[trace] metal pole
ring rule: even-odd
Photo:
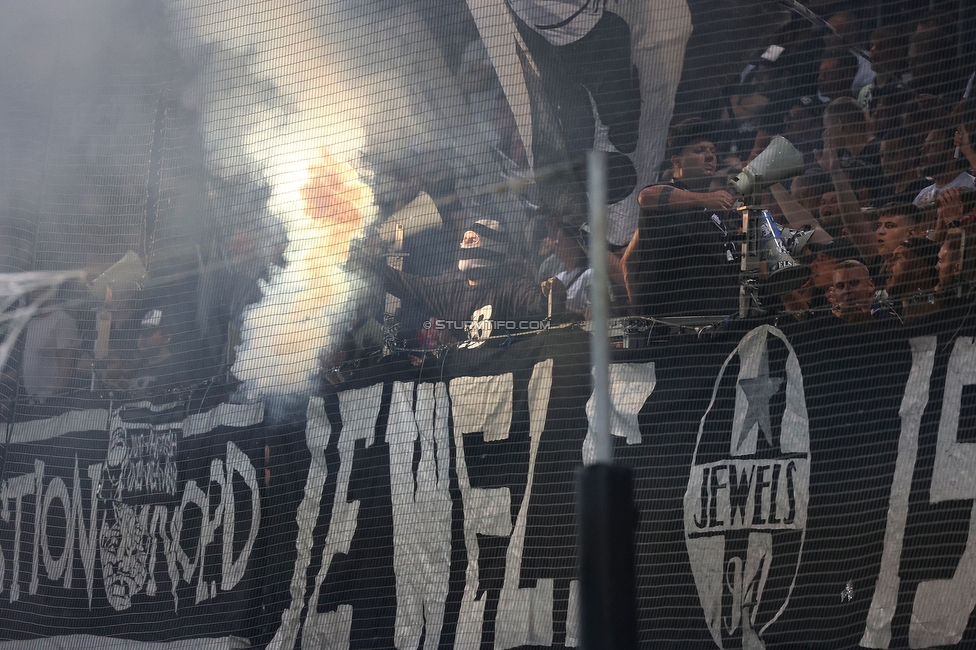
[[[576,479],[579,551],[580,637],[578,646],[584,650],[637,650],[637,621],[635,591],[634,544],[636,522],[631,471],[626,467],[613,465],[613,446],[610,428],[609,366],[610,354],[608,333],[609,283],[607,264],[607,168],[605,152],[589,151],[588,156],[588,178],[590,241],[590,263],[593,274],[591,286],[591,331],[590,348],[593,377],[595,464],[577,469]]]
[[[613,464],[613,446],[610,428],[609,365],[609,277],[607,263],[607,157],[604,151],[591,150],[587,153],[589,213],[589,245],[592,276],[590,357],[593,375],[593,394],[595,410],[595,459],[597,464]]]

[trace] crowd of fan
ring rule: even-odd
[[[863,43],[857,15],[845,10],[826,17],[833,30],[818,31],[800,17],[773,36],[733,84],[699,117],[683,120],[672,127],[660,181],[640,192],[641,219],[627,248],[610,246],[612,315],[658,318],[732,316],[739,311],[741,219],[735,209],[744,199],[732,194],[728,181],[765,149],[775,135],[784,136],[803,156],[805,171],[766,188],[751,200],[768,209],[780,226],[807,233],[808,244],[793,254],[810,270],[810,280],[797,291],[763,300],[765,313],[788,313],[800,321],[823,317],[866,322],[888,317],[908,322],[933,315],[946,305],[968,302],[972,283],[976,206],[973,171],[976,159],[970,133],[976,134],[976,100],[967,98],[973,85],[972,70],[957,64],[960,44],[950,21],[935,16],[874,29]],[[384,268],[388,289],[405,297],[425,323],[466,318],[468,305],[492,303],[496,318],[522,317],[583,318],[587,315],[592,274],[587,262],[586,232],[551,216],[532,262],[542,293],[523,281],[518,263],[497,270],[510,294],[516,287],[523,298],[486,294],[487,269],[503,257],[487,257],[479,268],[482,278],[454,278],[464,293],[481,283],[480,296],[465,301],[444,286]],[[509,237],[497,223],[482,222],[473,241]],[[478,249],[463,243],[461,252],[470,258]],[[431,345],[444,343],[445,337],[420,337]],[[453,314],[447,304],[465,307]]]
[[[952,21],[934,17],[875,28],[863,42],[857,15],[840,10],[827,18],[833,30],[819,31],[799,16],[770,38],[735,82],[698,116],[673,125],[659,182],[640,191],[641,218],[628,246],[608,246],[611,316],[663,319],[686,317],[720,319],[740,312],[741,198],[731,192],[729,181],[764,150],[775,135],[783,136],[801,153],[805,170],[752,196],[780,225],[808,235],[806,246],[792,253],[810,272],[809,281],[795,292],[763,298],[763,311],[803,320],[822,318],[867,323],[888,317],[910,323],[971,302],[976,231],[976,149],[976,100],[968,98],[974,82],[971,69],[956,64],[960,43]],[[375,250],[360,260],[402,304],[392,328],[378,303],[371,303],[358,314],[340,351],[322,362],[326,366],[377,355],[393,346],[430,349],[479,336],[513,334],[589,317],[593,288],[587,230],[551,212],[536,220],[533,233],[515,231],[501,219],[469,220],[458,202],[440,201],[441,229],[406,241],[401,271]],[[129,329],[140,334],[99,359],[67,359],[80,338],[70,321],[54,308],[28,327],[26,352],[45,348],[39,383],[25,376],[28,392],[42,398],[76,383],[130,389],[155,382],[153,371],[171,358],[169,337],[152,310]],[[436,201],[455,192],[445,164],[428,164],[429,175],[397,181],[413,196],[422,190]],[[201,304],[228,291],[207,292],[203,282]],[[241,308],[230,303],[218,329]],[[114,341],[123,319],[116,317],[109,338]],[[401,208],[398,198],[387,212]],[[871,53],[859,57],[858,45]]]
[[[701,214],[708,211],[713,221],[724,217],[736,197],[728,193],[728,179],[762,151],[774,135],[782,135],[803,154],[805,172],[767,188],[760,200],[780,225],[813,232],[799,259],[811,268],[811,280],[798,291],[780,297],[784,308],[803,320],[828,313],[848,321],[866,321],[893,316],[907,323],[933,314],[945,306],[967,300],[972,283],[976,195],[973,173],[976,163],[970,132],[976,132],[976,101],[968,98],[974,82],[971,69],[957,65],[958,45],[951,21],[930,17],[918,22],[879,28],[870,33],[870,60],[855,55],[848,45],[858,45],[856,16],[846,10],[828,18],[844,42],[843,46],[832,33],[824,37],[820,58],[796,56],[812,48],[810,31],[788,31],[773,38],[756,62],[742,71],[741,80],[700,119],[687,120],[672,129],[668,164],[663,185],[647,188],[640,194],[645,216],[628,252],[635,252],[634,281],[627,282],[633,304],[646,315],[690,313],[689,304],[719,304],[719,310],[732,310],[715,280],[708,288],[701,267],[718,268],[714,259],[706,260],[708,243],[722,255],[716,231]],[[666,289],[674,283],[675,266],[698,277],[683,298]],[[687,250],[699,252],[691,265],[679,259],[673,243],[685,235]]]

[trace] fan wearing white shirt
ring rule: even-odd
[[[558,230],[558,234],[555,248],[555,255],[562,263],[564,270],[555,276],[566,287],[566,310],[585,314],[590,306],[590,285],[592,281],[592,269],[588,268],[588,257],[585,245],[585,234],[580,229],[565,225],[561,225]]]
[[[931,179],[933,183],[919,192],[913,202],[920,209],[934,208],[943,191],[953,187],[974,187],[974,177],[966,171],[969,165],[965,157],[955,158],[955,148],[953,138],[954,130],[950,128],[937,128],[931,130],[926,137],[921,149],[920,162],[920,171],[922,176]]]

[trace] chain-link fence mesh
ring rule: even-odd
[[[631,472],[636,521],[633,586],[639,647],[710,648],[966,647],[976,641],[973,582],[974,236],[974,14],[967,0],[837,2],[662,0],[457,0],[317,4],[300,2],[40,0],[0,3],[0,291],[3,303],[0,393],[0,646],[15,648],[238,648],[578,647],[583,643],[574,472],[597,459],[588,349],[594,291],[610,295],[610,425],[617,462]],[[590,241],[585,154],[606,153],[607,253]],[[590,262],[606,254],[610,286],[597,286]]]

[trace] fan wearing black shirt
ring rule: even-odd
[[[457,270],[431,277],[416,276],[398,271],[379,261],[374,261],[373,265],[388,292],[401,298],[413,300],[425,306],[432,317],[444,322],[444,326],[455,338],[462,340],[466,337],[465,324],[482,318],[505,324],[495,326],[494,331],[499,334],[507,330],[531,329],[533,322],[546,318],[548,314],[548,299],[537,284],[516,274],[507,258],[507,251],[511,246],[508,234],[499,222],[491,219],[481,219],[470,225],[460,245]],[[555,305],[565,304],[565,288],[557,280],[552,290],[556,293]]]
[[[847,97],[834,100],[826,107],[823,118],[824,128],[824,138],[831,138],[836,148],[836,155],[841,167],[846,173],[862,204],[878,206],[878,201],[881,197],[883,182],[883,175],[880,150],[880,143],[874,136],[866,114],[853,98]]]
[[[661,317],[672,316],[713,316],[734,314],[738,308],[738,267],[733,261],[732,235],[736,229],[730,215],[734,199],[726,190],[709,191],[709,183],[714,179],[717,163],[714,144],[705,125],[697,120],[690,120],[674,128],[668,140],[674,179],[669,184],[653,185],[642,189],[638,199],[642,210],[637,229],[623,256],[625,282],[632,308],[637,315]]]
[[[884,178],[881,203],[912,203],[919,193],[931,183],[918,174],[920,139],[913,131],[904,127],[898,127],[887,132],[880,144],[880,157]]]

